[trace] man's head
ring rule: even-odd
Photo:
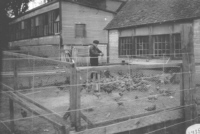
[[[98,45],[99,43],[99,41],[98,40],[94,40],[93,43],[93,44]]]

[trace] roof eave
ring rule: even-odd
[[[26,12],[18,16],[13,18],[13,20],[17,18],[21,17],[32,12],[45,7],[55,3],[59,1],[57,0],[53,0],[53,1],[43,4],[30,10],[29,10]]]
[[[111,13],[116,14],[117,12],[112,11],[100,8],[90,5],[82,3],[72,1],[68,1],[64,0],[63,1],[72,3],[84,6],[92,8],[99,10],[100,10]]]
[[[135,25],[124,26],[116,27],[112,27],[110,28],[108,27],[109,28],[105,27],[104,30],[109,30],[120,29],[134,27],[142,26],[149,25],[157,24],[164,23],[176,22],[185,21],[193,20],[199,18],[200,18],[200,16],[195,16],[197,17],[184,18],[173,20],[162,21],[158,22],[150,23],[146,23]]]

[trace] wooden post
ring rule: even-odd
[[[180,65],[180,105],[183,106],[184,106],[184,95],[183,82],[183,78],[184,74],[183,71],[183,67],[184,66]]]
[[[149,26],[149,57],[152,58],[154,54],[154,50],[153,41],[153,35],[152,37],[153,31],[153,27],[151,26]]]
[[[11,99],[9,99],[9,103],[10,115],[10,124],[12,132],[16,131],[15,130],[14,127],[15,127],[14,122],[14,101]],[[18,89],[18,85],[17,72],[17,62],[15,59],[13,62],[13,71],[14,75],[13,79],[14,87],[14,91]]]
[[[71,85],[70,92],[70,112],[71,110],[70,115],[71,123],[72,127],[75,127],[76,131],[78,131],[80,127],[81,123],[80,122],[80,89],[78,84],[79,84],[80,77],[78,73],[77,72],[76,68],[72,68],[71,70],[70,85]]]
[[[194,123],[195,120],[197,116],[196,106],[194,101],[195,87],[194,79],[195,71],[194,53],[193,34],[192,24],[184,24],[182,25],[181,38],[182,50],[183,56],[182,54],[183,64],[183,69],[182,67],[183,73],[183,78],[182,78],[184,94],[184,100],[185,112],[184,110],[185,116],[185,126],[186,128]]]
[[[14,134],[15,129],[14,128],[15,124],[14,126],[14,103],[12,99],[9,99],[9,103],[10,115],[10,124],[11,130]]]

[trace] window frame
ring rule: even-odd
[[[182,57],[182,53],[181,55],[182,51],[181,44],[182,46],[181,42],[182,44],[181,39],[181,34],[179,33],[174,33],[172,34],[172,38],[173,52],[173,59],[181,59]],[[177,58],[176,54],[176,50],[180,52],[180,57],[178,56]],[[175,39],[175,36],[180,36],[178,38],[180,39],[177,41],[173,40]],[[179,43],[179,49],[176,49],[176,44]],[[176,37],[176,39],[177,39],[177,38]]]
[[[152,44],[153,42],[153,54],[152,54],[154,58],[160,58],[164,56],[165,57],[171,57],[170,54],[171,45],[170,47],[171,43],[170,45],[170,34],[159,34],[157,35],[152,35],[153,40]],[[163,42],[163,38],[164,36],[167,37],[168,37],[168,42]],[[163,48],[164,45],[168,44],[168,48],[166,48],[166,45],[164,49]],[[165,55],[164,55],[162,51],[165,51]],[[166,52],[166,51],[168,51],[167,55]],[[163,46],[159,46],[159,44],[161,45]],[[157,53],[157,57],[156,55]],[[159,38],[160,37],[162,38]],[[165,39],[167,38],[164,39],[166,41]]]
[[[119,58],[120,57],[123,57],[132,56],[134,52],[134,44],[132,36],[128,36],[124,37],[119,37],[118,53]],[[124,43],[126,44],[123,44]]]
[[[86,34],[86,24],[82,23],[77,23],[79,24],[75,24],[75,38],[86,38],[87,37]],[[81,32],[77,30],[79,30],[78,27],[79,26],[84,26],[83,29],[80,30],[82,30],[81,33],[82,34],[78,33]]]
[[[10,28],[10,41],[14,41],[26,39],[49,36],[54,35],[59,35],[60,33],[60,20],[56,21],[58,20],[56,19],[60,17],[60,14],[59,9],[54,9],[56,10],[51,10],[51,11],[36,15],[27,19],[22,20],[9,26]],[[22,22],[23,24],[23,30],[22,27]],[[46,15],[46,20],[45,18]],[[45,31],[46,29],[46,33]]]
[[[149,48],[150,44],[149,39],[149,35],[146,35],[142,36],[134,36],[135,42],[134,46],[135,44],[135,56],[138,57],[142,57],[140,58],[145,57],[149,56],[150,46]],[[137,53],[139,52],[137,51],[141,51],[143,53],[144,50],[145,52],[146,50],[147,54],[142,54],[142,55]],[[143,48],[138,50],[138,44],[143,46],[142,47]],[[144,42],[143,38],[144,39],[145,37],[147,42],[144,43],[143,40]],[[142,49],[145,48],[144,46],[145,44],[147,48],[146,49]],[[143,42],[141,43],[142,42],[138,43],[138,40],[141,41]]]

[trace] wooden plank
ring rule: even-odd
[[[122,122],[132,119],[140,118],[142,117],[149,116],[160,113],[166,111],[168,111],[181,110],[185,108],[181,106],[178,107],[169,107],[171,108],[162,109],[154,111],[143,113],[141,114],[128,116],[124,117],[120,117],[116,119],[111,120],[102,122],[100,123],[96,123],[91,126],[87,127],[90,128],[93,128],[100,127],[108,125],[112,125],[113,124]],[[86,128],[86,126],[83,126],[82,129],[85,128]]]
[[[129,131],[147,126],[153,125],[154,124],[166,122],[166,120],[169,121],[177,120],[178,119],[182,119],[183,117],[182,112],[183,108],[179,107],[179,108],[168,111],[166,110],[163,111],[158,113],[154,112],[151,112],[151,114],[142,115],[137,117],[138,118],[130,118],[121,122],[116,122],[112,124],[100,126],[96,127],[96,125],[94,128],[90,128],[85,130],[86,127],[81,131],[76,134],[109,134],[118,133],[122,132]]]
[[[80,90],[77,84],[79,83],[79,79],[80,79],[77,74],[77,72],[75,68],[74,68],[72,69],[71,70],[70,85],[72,85],[74,86],[71,86],[70,91],[70,108],[71,112],[70,113],[71,124],[74,128],[75,127],[76,130],[78,130],[81,124],[80,123]]]
[[[93,123],[81,112],[80,111],[81,118],[84,119],[85,122],[87,122],[89,126],[93,126]]]
[[[170,67],[178,67],[182,64],[180,63],[173,63],[163,64],[159,64],[155,63],[157,64],[142,65],[136,64],[129,64],[130,68],[133,69],[148,69],[159,68],[163,68],[164,65],[165,68]],[[81,67],[77,67],[77,71],[81,71],[85,72],[92,71],[96,71],[107,70],[115,68],[121,68],[119,67],[129,66],[127,65],[113,65],[111,66],[97,66]]]
[[[16,131],[15,130],[15,128],[14,130],[15,126],[14,123],[15,125],[14,120],[14,104],[13,100],[9,99],[9,103],[10,117],[10,121],[11,119],[10,123],[12,132]],[[13,67],[14,81],[14,88],[13,92],[18,90],[18,84],[17,69],[17,62],[15,59],[13,62]]]
[[[60,70],[52,70],[38,71],[18,71],[18,76],[25,76],[23,77],[30,76],[34,76],[32,75],[36,76],[47,75],[62,74],[67,72],[63,69],[58,69]],[[7,76],[8,77],[13,76],[13,73],[11,72],[1,72],[1,75],[5,77]]]
[[[4,51],[3,54],[8,55],[16,56],[19,57],[19,61],[21,57],[22,58],[28,58],[26,59],[30,58],[28,59],[44,60],[49,62],[50,63],[60,65],[69,67],[73,67],[74,65],[74,63],[68,62],[63,62],[61,61],[48,58],[45,58],[36,56],[26,55],[27,54],[14,53],[6,51]]]
[[[181,65],[180,67],[180,74],[181,72],[180,77],[180,105],[183,106],[184,106],[184,92],[183,85],[184,87],[183,82],[183,73],[184,75],[183,71],[183,67]]]
[[[14,104],[13,100],[9,99],[9,103],[10,117],[10,121],[11,131],[14,132],[15,132],[15,128],[14,119]]]
[[[184,105],[190,105],[190,107],[186,107],[185,110],[185,122],[186,120],[185,126],[186,128],[196,122],[194,120],[197,116],[196,106],[194,101],[195,87],[194,78],[195,70],[194,53],[193,34],[193,29],[192,24],[184,24],[182,25],[181,38],[182,49],[183,55],[182,57],[183,61],[183,80],[184,98]]]
[[[30,103],[31,103],[40,108],[48,113],[52,114],[57,117],[60,121],[61,122],[63,123],[61,124],[66,124],[62,119],[60,115],[59,115],[53,111],[52,111],[44,106],[41,105],[35,101],[29,98],[21,93],[17,91],[15,91],[16,96],[17,95],[23,99],[29,102]],[[14,91],[13,89],[8,86],[4,84],[2,84],[5,88],[12,92]]]
[[[76,86],[77,84],[76,89],[76,109],[79,111],[76,111],[76,130],[78,131],[80,129],[81,123],[81,118],[80,114],[81,110],[80,112],[81,106],[81,97],[80,93],[81,89],[81,85],[79,84],[80,82],[80,75],[76,70],[77,74],[76,72],[77,78]]]
[[[41,111],[33,109],[34,108],[29,108],[31,107],[16,95],[14,94],[16,93],[10,92],[4,92],[5,94],[6,95],[15,102],[17,103],[29,111],[36,115],[37,115],[42,118],[46,120],[50,123],[54,125],[58,128],[62,128],[63,126],[64,125],[59,122],[54,121],[56,120],[51,119],[49,114],[42,113]],[[50,117],[47,117],[48,116]]]

